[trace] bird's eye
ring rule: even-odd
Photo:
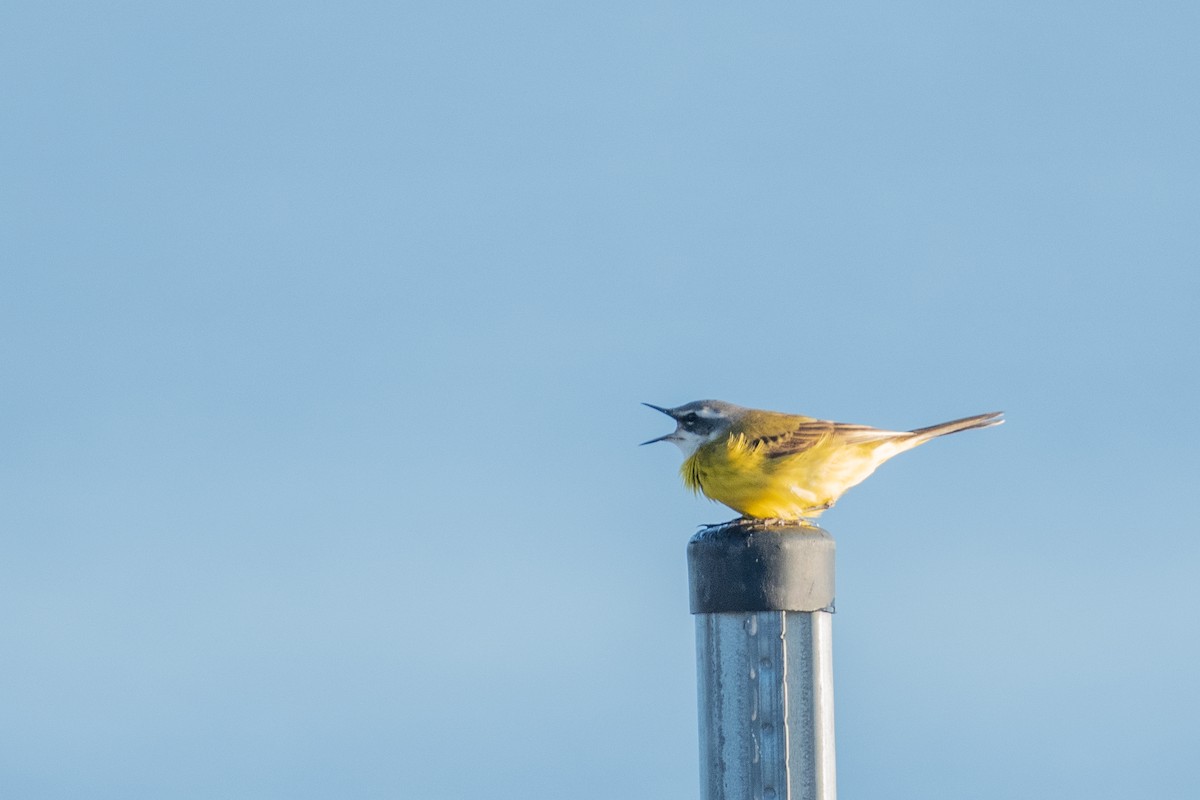
[[[694,412],[690,412],[682,418],[685,425],[692,425],[696,423],[698,419],[697,415]]]

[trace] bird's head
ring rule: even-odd
[[[732,404],[714,400],[703,400],[691,402],[674,408],[664,408],[647,403],[643,404],[673,418],[677,424],[676,430],[668,434],[642,443],[643,445],[663,441],[672,442],[681,450],[685,457],[689,457],[700,447],[726,434],[735,422],[747,410]]]

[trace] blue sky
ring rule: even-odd
[[[840,545],[835,640],[839,782],[846,798],[1191,798],[1200,784],[1196,522],[1200,175],[1200,12],[1189,3],[607,4],[9,3],[0,18],[4,143],[0,159],[0,651],[0,795],[25,798],[691,798],[697,795],[693,631],[687,611],[684,545],[696,526],[731,514],[682,490],[674,448],[636,448],[668,427],[639,401],[670,405],[706,398],[899,429],[1003,408],[1007,426],[944,439],[889,463],[822,519]]]

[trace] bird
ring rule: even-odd
[[[966,430],[1003,424],[1003,411],[981,414],[909,431],[882,430],[864,425],[834,422],[806,416],[747,408],[717,400],[700,400],[672,408],[643,404],[674,419],[677,426],[673,432],[642,443],[671,442],[679,448],[685,457],[680,470],[684,484],[693,491],[725,505],[743,515],[732,522],[765,521],[808,525],[837,502],[846,491],[863,481],[888,459],[940,436]]]

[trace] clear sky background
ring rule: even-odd
[[[835,643],[839,782],[844,798],[1194,798],[1200,789],[1200,553],[1196,517],[1200,322],[1200,12],[1195,2],[535,3],[10,3],[0,13],[0,381],[0,796],[7,798],[693,798],[698,796],[693,625],[688,613],[684,548],[695,527],[733,514],[683,491],[674,447],[636,448],[671,425],[639,402],[673,405],[705,397],[893,429],[1004,409],[1008,425],[941,440],[890,463],[822,519],[840,545]]]

